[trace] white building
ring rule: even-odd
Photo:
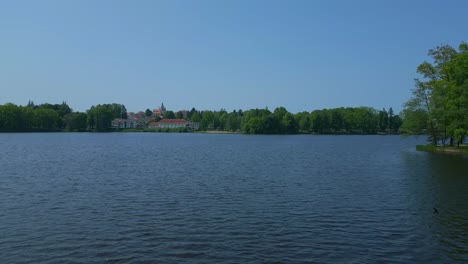
[[[195,122],[189,122],[183,119],[164,119],[157,122],[153,122],[148,125],[148,128],[172,128],[170,129],[179,128],[189,128],[193,130],[198,130],[199,128],[199,123]]]
[[[189,123],[190,123],[183,119],[163,119],[158,122],[153,122],[149,124],[148,128],[183,128],[188,127]]]
[[[115,128],[135,128],[138,126],[138,122],[136,120],[130,119],[114,119],[112,122],[112,127]]]

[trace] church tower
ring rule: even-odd
[[[163,116],[166,111],[166,109],[163,103],[162,103],[160,107],[160,111]]]

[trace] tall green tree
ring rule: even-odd
[[[176,112],[175,117],[176,115],[176,119],[183,119],[184,117],[182,112],[181,111],[177,111],[179,112]]]
[[[51,109],[49,109],[39,108],[34,111],[33,120],[33,125],[35,128],[44,129],[56,129],[59,127],[61,120],[59,114],[55,111]]]
[[[196,123],[200,122],[201,119],[200,116],[196,110],[191,116],[191,121],[194,122],[198,122]]]
[[[281,129],[283,133],[290,134],[296,134],[298,131],[298,126],[297,122],[294,117],[291,113],[287,112],[283,117],[281,121],[282,129]]]
[[[302,132],[308,132],[310,129],[311,125],[310,114],[307,112],[300,112],[295,115],[295,117],[299,127],[299,131]]]
[[[153,113],[150,109],[146,109],[145,112],[145,116],[148,117],[152,116],[153,114]]]
[[[413,95],[405,105],[403,127],[414,127],[410,124],[404,124],[408,122],[413,123],[419,123],[407,117],[422,116],[421,114],[416,115],[411,113],[416,113],[425,112],[425,117],[427,124],[427,130],[430,136],[429,138],[432,144],[436,144],[441,140],[444,145],[446,140],[449,136],[452,145],[455,131],[458,128],[466,129],[467,103],[467,91],[468,47],[466,43],[461,43],[457,50],[448,45],[439,46],[433,49],[429,50],[428,54],[431,58],[432,62],[424,62],[418,66],[417,71],[422,77],[422,79],[415,79],[415,86],[412,91]]]
[[[380,112],[379,110],[379,128],[381,131],[385,131],[389,125],[389,115],[387,111],[386,111],[384,107]],[[393,113],[393,110],[392,111]]]
[[[74,112],[65,116],[64,119],[65,129],[69,131],[85,131],[87,128],[87,115],[86,113],[78,112]]]
[[[201,115],[200,128],[201,130],[205,130],[209,128],[211,129],[214,128],[214,124],[213,123],[214,119],[214,115],[213,111],[206,110],[208,111],[203,111]]]
[[[174,112],[169,110],[167,111],[165,111],[164,116],[165,119],[175,119],[176,117]]]
[[[124,105],[114,103],[112,104],[105,104],[101,105],[93,106],[87,111],[87,122],[89,129],[96,131],[108,131],[111,127],[111,123],[113,119],[118,118],[126,117],[126,109]],[[125,117],[123,113],[124,113],[125,111]]]
[[[21,107],[11,103],[7,103],[7,104],[0,106],[0,130],[7,131],[13,131],[20,130],[24,129],[23,120],[22,110]]]

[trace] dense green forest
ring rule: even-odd
[[[194,108],[186,114],[186,120],[200,123],[200,130],[214,130],[240,132],[250,134],[289,134],[306,133],[329,134],[360,134],[397,133],[402,123],[401,118],[393,112],[392,108],[379,110],[367,107],[324,109],[311,112],[290,113],[283,107],[278,107],[273,112],[267,109],[253,109],[246,111],[241,110],[229,112],[224,110],[216,111],[199,111]],[[64,102],[60,104],[44,104],[36,105],[31,101],[25,106],[20,106],[9,103],[4,105],[0,105],[0,131],[6,132],[21,131],[111,131],[111,121],[116,118],[127,118],[127,111],[124,105],[115,103],[93,106],[85,112],[75,112]],[[183,112],[166,111],[162,117],[166,119],[183,118]],[[149,109],[144,113],[146,117],[151,117],[152,113]],[[151,121],[159,121],[161,116],[154,116]],[[145,124],[141,124],[141,128],[145,128]]]
[[[410,133],[417,133],[420,131],[426,131],[432,144],[454,145],[454,141],[459,144],[463,142],[468,130],[468,44],[463,42],[459,45],[458,50],[448,45],[439,46],[433,49],[429,50],[428,54],[431,58],[432,62],[424,62],[418,66],[417,71],[422,77],[422,79],[416,79],[413,91],[413,95],[405,105],[402,115],[404,120],[402,129]]]
[[[73,112],[71,108],[64,102],[61,104],[50,104],[48,103],[37,105],[30,101],[26,106],[20,106],[10,103],[0,105],[0,131],[5,132],[18,132],[41,131],[105,131],[109,129],[111,125],[111,120],[117,117],[121,117],[121,112],[124,107],[123,105],[115,104],[93,106],[86,113],[80,112]]]
[[[214,111],[197,111],[193,108],[189,113],[188,118],[195,122],[200,122],[200,129],[204,130],[208,129],[212,129],[228,131],[237,131],[249,134],[285,134],[308,133],[331,134],[374,134],[379,132],[386,133],[397,133],[402,122],[398,115],[394,115],[392,108],[387,111],[383,109],[379,111],[370,107],[342,108],[316,110],[312,112],[302,112],[294,114],[290,113],[283,107],[278,107],[273,112],[267,109],[253,109],[246,111],[239,110],[228,113],[226,110]]]

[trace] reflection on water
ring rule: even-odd
[[[427,163],[429,167],[433,186],[434,186],[432,191],[436,205],[440,213],[434,218],[435,223],[434,230],[444,251],[452,260],[461,261],[467,259],[460,257],[468,255],[468,160],[467,156],[459,155],[429,154]]]
[[[440,154],[422,153],[407,153],[403,155],[408,171],[410,190],[413,194],[407,197],[417,204],[414,208],[423,208],[423,212],[419,211],[423,216],[419,219],[420,223],[425,223],[419,227],[426,230],[433,237],[434,249],[438,251],[438,257],[442,262],[453,263],[467,261],[468,249],[468,156],[457,154]],[[432,208],[437,208],[438,214],[434,214]]]

